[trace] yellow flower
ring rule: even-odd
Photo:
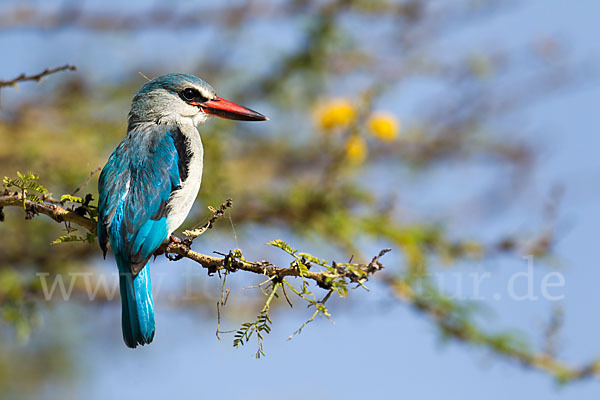
[[[391,142],[395,140],[398,135],[399,131],[399,122],[395,116],[391,114],[387,113],[376,113],[371,115],[368,121],[368,128],[373,136],[379,140],[383,142]]]
[[[362,137],[354,135],[350,137],[346,143],[345,151],[347,159],[351,162],[355,164],[360,164],[365,160],[367,151],[367,146],[365,141]]]
[[[331,130],[337,127],[346,127],[355,122],[357,113],[355,109],[349,101],[344,99],[334,99],[325,104],[317,110],[317,121],[322,128],[326,130]]]

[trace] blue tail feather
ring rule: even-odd
[[[125,342],[128,347],[135,348],[139,344],[143,345],[150,343],[153,339],[155,331],[154,311],[151,282],[148,263],[135,278],[130,271],[129,263],[122,266],[118,259],[120,274],[120,287],[122,306],[122,323],[123,337]]]
[[[154,336],[155,331],[154,310],[151,281],[149,269],[149,265],[148,264],[142,269],[134,280],[134,287],[136,295],[136,302],[140,332],[141,336],[146,343],[150,343]]]

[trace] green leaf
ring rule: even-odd
[[[51,244],[59,244],[69,242],[79,242],[88,241],[89,243],[89,237],[82,237],[75,235],[64,235],[51,242]]]
[[[307,265],[305,265],[302,261],[298,260],[292,263],[293,265],[297,267],[300,274],[303,277],[308,274],[309,271]]]
[[[25,189],[32,190],[42,193],[46,193],[47,191],[47,189],[45,187],[38,183],[34,181],[30,181],[23,185],[24,190]]]
[[[75,196],[68,194],[64,194],[66,195],[62,195],[60,200],[61,202],[68,201],[76,203],[83,203],[83,198],[76,196]]]
[[[295,256],[297,252],[298,251],[294,249],[285,242],[281,240],[277,239],[279,240],[273,240],[269,242],[268,243],[268,244],[279,248],[290,254]]]
[[[33,202],[41,204],[42,202],[41,198],[39,196],[30,194],[27,194],[27,199]]]

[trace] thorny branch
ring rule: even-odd
[[[331,277],[328,273],[308,271],[303,273],[300,269],[289,267],[278,267],[266,261],[252,262],[236,256],[231,252],[223,256],[212,256],[193,251],[190,246],[194,237],[199,236],[198,232],[203,232],[210,228],[215,221],[233,204],[229,198],[218,210],[214,210],[214,216],[204,225],[196,230],[188,231],[193,235],[189,239],[165,244],[157,250],[158,254],[166,253],[189,259],[196,262],[207,269],[209,273],[215,273],[219,270],[225,270],[229,272],[234,272],[240,270],[273,277],[279,280],[289,276],[294,277],[302,277],[306,279],[315,281],[320,288],[331,289],[328,281]],[[62,206],[60,202],[49,196],[44,198],[42,204],[27,199],[23,200],[20,193],[5,193],[0,196],[0,208],[7,206],[26,206],[28,219],[39,213],[46,215],[58,222],[71,222],[84,228],[92,234],[96,233],[96,221],[77,212],[77,209],[69,209]],[[361,283],[364,278],[384,268],[378,259],[391,249],[384,249],[367,264],[351,264],[355,269],[354,271],[341,266],[337,266],[337,273],[355,283]]]
[[[71,210],[64,207],[59,201],[49,197],[42,198],[43,203],[38,203],[28,199],[23,199],[21,193],[16,192],[10,193],[6,191],[0,195],[0,215],[2,215],[2,208],[6,206],[14,206],[23,207],[25,204],[26,214],[26,219],[30,219],[34,216],[41,213],[48,216],[57,222],[70,222],[79,225],[95,235],[96,231],[96,222],[88,217],[83,216],[75,209]]]

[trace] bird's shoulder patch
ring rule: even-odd
[[[190,146],[189,139],[183,134],[179,128],[178,128],[171,131],[170,132],[178,157],[178,169],[179,175],[181,182],[185,182],[187,180],[189,172],[189,168],[192,156]]]

